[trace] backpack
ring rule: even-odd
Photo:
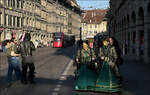
[[[25,43],[23,43],[24,48],[25,52],[25,55],[22,60],[23,60],[24,63],[34,63],[33,56],[29,53],[31,52],[31,48],[26,48]],[[31,47],[31,42],[30,45]],[[27,49],[28,49],[28,50],[27,51]]]

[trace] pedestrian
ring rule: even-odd
[[[31,37],[29,33],[26,33],[24,39],[20,44],[18,48],[19,52],[20,51],[22,59],[22,73],[23,79],[22,83],[25,84],[27,84],[29,80],[30,83],[35,83],[34,78],[34,73],[35,69],[33,57],[32,52],[33,51],[35,50],[35,47],[32,41],[30,41],[31,39]],[[29,67],[29,74],[27,79],[27,70]]]
[[[109,37],[109,39],[110,45],[115,47],[116,49],[116,50],[118,57],[117,61],[118,63],[116,64],[122,65],[123,63],[123,59],[121,54],[121,50],[118,43],[115,38],[111,37]]]
[[[13,38],[12,40],[11,34],[7,34],[6,36],[6,40],[8,40],[8,42],[6,46],[6,52],[8,59],[8,72],[7,79],[10,86],[12,83],[12,74],[14,70],[15,72],[15,73],[17,80],[21,80],[22,79],[20,67],[19,60],[20,53],[19,55],[17,51],[17,46],[15,42],[14,44],[14,40],[16,43],[16,38],[15,41]]]
[[[97,91],[112,92],[117,92],[121,90],[121,83],[119,78],[118,80],[118,78],[115,74],[113,70],[113,69],[115,65],[115,60],[116,60],[118,56],[116,52],[115,47],[110,47],[109,40],[107,37],[106,38],[105,37],[103,41],[103,45],[100,49],[99,56],[103,62],[102,61],[102,66],[100,71],[96,82],[96,86],[95,90]]]
[[[76,59],[77,64],[80,64],[79,72],[79,76],[77,78],[75,86],[75,90],[85,90],[83,91],[90,90],[94,90],[95,86],[95,82],[97,77],[96,78],[96,74],[95,70],[89,69],[88,64],[95,58],[94,51],[90,51],[90,49],[87,43],[85,42],[83,42],[82,49],[78,49]]]

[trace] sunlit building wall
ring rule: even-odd
[[[7,33],[12,33],[15,37],[19,38],[23,33],[28,32],[30,33],[32,37],[32,41],[34,41],[34,42],[38,40],[41,41],[45,41],[52,40],[52,33],[55,32],[61,32],[72,33],[78,36],[80,31],[79,31],[81,24],[80,9],[79,7],[74,0],[67,1],[53,0],[0,0],[0,33],[1,33],[0,37],[0,41],[6,40],[5,39],[5,37]]]
[[[97,9],[95,10],[85,10],[82,14],[82,38],[85,39],[88,37],[93,37],[97,34],[100,33],[102,34],[107,32],[107,21],[105,17],[107,10],[105,9]]]

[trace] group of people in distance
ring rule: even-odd
[[[95,55],[93,48],[90,48],[87,41],[83,41],[82,46],[83,47],[78,48],[76,58],[75,60],[77,65],[77,70],[78,74],[76,77],[76,81],[74,89],[78,91],[89,91],[108,92],[120,92],[122,83],[121,85],[122,78],[119,71],[119,65],[121,64],[120,61],[118,61],[121,55],[119,54],[118,47],[115,45],[114,38],[110,37],[104,37],[102,40],[102,44],[99,48],[99,50],[98,55]]]

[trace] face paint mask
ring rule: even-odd
[[[83,46],[84,49],[87,49],[88,48],[87,44],[84,43]]]
[[[108,46],[108,42],[107,41],[103,41],[104,46]]]

